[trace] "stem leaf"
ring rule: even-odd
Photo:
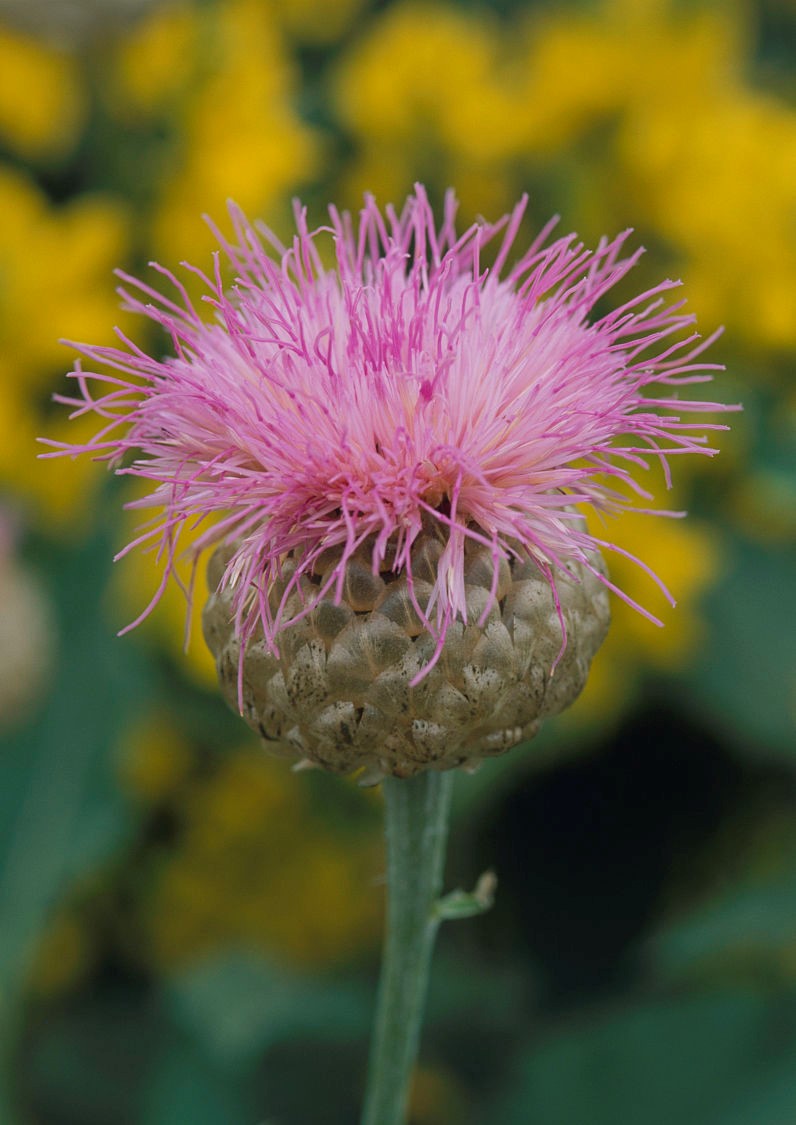
[[[473,891],[468,893],[458,888],[438,900],[434,907],[433,916],[436,921],[464,919],[482,914],[489,910],[493,904],[497,883],[495,871],[487,870],[479,878]]]

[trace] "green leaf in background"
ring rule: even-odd
[[[796,946],[796,884],[791,867],[778,878],[757,885],[735,888],[690,914],[687,918],[665,929],[655,937],[649,947],[657,971],[668,977],[677,977],[696,970],[736,969],[744,965],[776,975],[793,971]]]
[[[796,1119],[796,995],[775,995],[738,987],[731,990],[682,995],[638,1002],[637,1006],[565,1028],[530,1047],[518,1065],[507,1096],[501,1099],[492,1119],[502,1125],[789,1125]]]
[[[796,617],[796,551],[792,547],[775,550],[739,538],[732,544],[723,577],[705,599],[705,614],[708,619],[711,638],[710,659],[701,660],[690,670],[684,686],[702,711],[711,710],[717,723],[735,743],[792,758],[796,750],[796,630],[792,627]]]
[[[248,953],[232,951],[219,957],[207,960],[172,980],[168,990],[177,1022],[203,1041],[209,1053],[224,1064],[243,1064],[275,1043],[296,1037],[342,1041],[352,1038],[364,1040],[370,1026],[372,995],[366,983],[297,978],[286,970]]]
[[[32,1049],[26,1062],[25,1079],[35,1091],[35,1121],[87,1125],[254,1125],[262,1120],[252,1087],[210,1059],[201,1042],[173,1025],[152,992],[130,982],[117,982],[92,999],[75,998],[36,1027],[31,1039]],[[16,1118],[1,1117],[3,1125],[16,1125]]]
[[[18,1084],[30,1092],[30,1116],[18,1116],[9,1112],[0,1118],[4,1125],[20,1125],[35,1122],[50,1125],[139,1125],[144,1085],[168,1048],[171,1033],[150,993],[117,980],[89,997],[74,997],[57,1009],[41,1014],[27,1032],[27,1051],[19,1061],[16,1076]]]
[[[241,1090],[241,1084],[211,1065],[195,1044],[187,1042],[173,1045],[163,1054],[153,1072],[145,1096],[139,1125],[229,1125],[260,1125],[262,1118]]]
[[[12,738],[0,757],[0,830],[0,969],[13,993],[25,979],[26,959],[32,952],[32,945],[63,889],[75,877],[90,871],[117,846],[131,828],[131,810],[117,782],[114,753],[123,729],[142,710],[150,689],[148,674],[136,645],[117,642],[103,616],[101,592],[106,585],[112,550],[109,534],[103,533],[76,549],[48,549],[45,562],[58,597],[57,676],[34,721]]]
[[[747,1096],[740,1097],[737,1103],[721,1120],[720,1125],[790,1125],[796,1117],[796,1079],[794,1075],[794,1063],[791,1056],[779,1059],[762,1068],[757,1081]]]

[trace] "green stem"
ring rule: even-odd
[[[440,917],[435,908],[442,886],[453,772],[428,770],[409,780],[387,778],[383,786],[386,810],[387,868],[388,899],[385,944],[362,1125],[405,1125],[412,1072],[418,1051],[432,951]]]

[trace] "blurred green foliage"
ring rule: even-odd
[[[531,744],[458,781],[449,884],[467,886],[490,864],[500,876],[497,904],[487,916],[442,931],[412,1125],[791,1125],[796,1119],[796,499],[796,211],[795,17],[786,0],[575,0],[561,3],[471,0],[181,0],[92,7],[92,18],[67,23],[58,5],[7,1],[0,8],[0,670],[0,1122],[4,1125],[347,1125],[357,1117],[378,956],[382,860],[378,795],[329,776],[296,776],[264,756],[218,699],[199,631],[182,654],[184,606],[176,591],[134,636],[113,636],[147,602],[155,582],[150,559],[109,563],[134,526],[118,513],[129,494],[89,462],[36,462],[35,435],[80,440],[83,425],[49,402],[71,360],[59,336],[109,342],[115,322],[150,345],[116,309],[110,269],[206,260],[213,243],[200,214],[222,221],[227,196],[286,231],[294,193],[320,222],[327,202],[355,208],[365,189],[398,202],[419,177],[437,200],[449,183],[459,192],[463,220],[496,216],[529,190],[533,225],[556,211],[589,242],[631,224],[649,250],[640,269],[649,281],[680,274],[704,332],[725,322],[717,396],[745,403],[715,465],[683,467],[666,507],[689,507],[687,522],[625,518],[611,535],[650,560],[680,600],[659,631],[622,606],[582,700]],[[618,581],[657,612],[653,592],[617,558]]]

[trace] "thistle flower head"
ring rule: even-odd
[[[121,349],[74,345],[99,370],[71,372],[80,393],[64,399],[79,414],[92,410],[106,423],[90,443],[66,451],[90,453],[151,484],[149,494],[133,504],[158,510],[153,522],[131,546],[158,544],[164,561],[163,587],[173,568],[181,530],[211,517],[193,548],[226,545],[218,589],[228,598],[241,650],[261,631],[268,651],[279,652],[280,636],[326,601],[341,602],[352,559],[366,559],[373,574],[404,576],[411,605],[434,643],[415,683],[432,668],[454,623],[470,621],[465,558],[476,548],[491,560],[493,577],[478,616],[484,621],[497,596],[502,565],[529,565],[548,583],[566,644],[559,585],[588,576],[614,589],[594,551],[619,549],[586,530],[586,510],[614,511],[647,496],[634,473],[656,460],[669,481],[669,457],[685,453],[713,454],[707,433],[722,426],[699,419],[718,404],[679,398],[682,388],[711,379],[701,354],[712,340],[700,340],[668,280],[605,313],[594,308],[635,264],[641,252],[625,253],[629,231],[588,251],[572,234],[550,242],[551,222],[523,253],[513,251],[526,200],[495,224],[480,222],[457,234],[455,197],[449,192],[439,224],[420,185],[400,213],[367,199],[357,221],[331,207],[329,224],[310,232],[304,210],[296,209],[297,232],[289,246],[230,207],[235,239],[222,237],[211,277],[197,270],[210,312],[201,316],[178,277],[156,266],[174,291],[171,297],[123,274],[123,305],[159,323],[172,337],[174,356],[155,360],[123,336]],[[423,575],[424,597],[415,596],[415,548],[430,533],[439,547],[433,576]],[[222,255],[235,271],[232,289],[225,288]]]

